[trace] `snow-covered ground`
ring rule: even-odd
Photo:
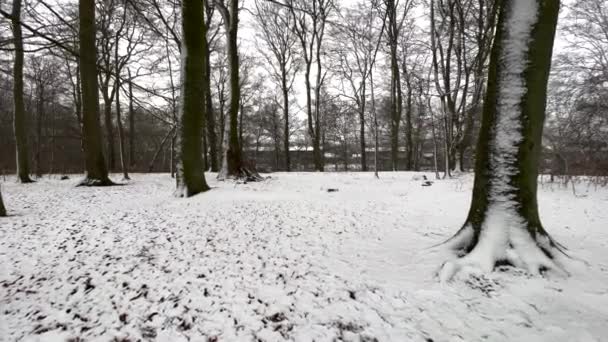
[[[578,196],[558,185],[539,185],[539,204],[546,229],[575,256],[589,263],[573,263],[569,279],[551,275],[541,279],[512,269],[485,275],[461,275],[449,284],[440,284],[433,274],[444,260],[439,248],[429,248],[452,235],[463,223],[468,207],[473,177],[469,175],[423,187],[417,173],[382,173],[379,181],[370,173],[279,173],[263,183],[215,182],[214,175],[206,174],[213,190],[186,200],[172,197],[174,184],[168,175],[136,175],[128,185],[108,188],[75,188],[76,178],[65,181],[45,179],[27,186],[4,181],[2,192],[11,217],[0,219],[0,341],[181,341],[605,341],[608,336],[608,189],[577,187]]]

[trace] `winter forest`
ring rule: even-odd
[[[0,341],[550,341],[603,341],[608,331],[608,0],[0,0]]]

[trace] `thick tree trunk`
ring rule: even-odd
[[[14,83],[13,88],[14,115],[13,119],[16,148],[16,156],[17,176],[19,181],[23,183],[30,183],[32,181],[29,175],[29,158],[25,117],[25,111],[23,89],[23,71],[24,57],[22,31],[20,23],[21,13],[21,0],[13,0],[12,17],[11,23],[12,27],[15,51],[15,57],[13,67],[13,79]]]
[[[546,93],[559,6],[559,1],[529,0],[515,0],[501,2],[497,34],[491,56],[488,84],[478,145],[472,204],[464,227],[447,243],[465,256],[455,261],[446,263],[441,272],[441,279],[448,280],[463,266],[478,267],[485,271],[491,271],[497,264],[506,263],[536,273],[549,269],[562,272],[561,265],[554,259],[561,254],[561,249],[549,236],[540,222],[537,203],[537,179],[546,101]]]
[[[7,214],[5,206],[3,200],[1,192],[1,188],[0,190],[0,217],[5,217]]]
[[[228,119],[228,135],[227,140],[228,144],[224,146],[224,162],[218,175],[218,179],[225,179],[231,177],[240,177],[240,171],[243,166],[241,151],[239,145],[238,118],[240,103],[239,61],[238,54],[238,1],[234,0],[230,0],[229,8],[224,7],[223,15],[226,32],[228,61],[230,77],[230,98]]]
[[[83,121],[83,133],[85,153],[85,178],[81,181],[80,185],[91,186],[101,186],[113,184],[108,177],[108,174],[102,150],[101,130],[99,120],[99,109],[97,75],[95,33],[95,0],[79,0],[79,23],[80,55],[79,57],[82,93]]]
[[[182,5],[182,30],[183,34],[181,54],[181,94],[179,110],[179,119],[177,131],[177,166],[176,189],[175,195],[179,197],[189,197],[205,191],[209,190],[204,174],[202,155],[202,144],[204,112],[204,82],[201,76],[204,72],[204,51],[201,37],[205,34],[203,22],[203,0],[183,0]]]

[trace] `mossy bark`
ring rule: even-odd
[[[177,131],[177,182],[176,197],[188,197],[209,190],[204,175],[204,165],[202,155],[202,146],[203,124],[205,112],[204,101],[205,92],[203,75],[205,71],[203,37],[204,33],[203,0],[183,0],[182,5],[182,27],[183,35],[182,42],[181,91],[179,111],[179,121]]]
[[[92,186],[104,186],[113,184],[108,177],[108,172],[106,166],[102,149],[101,132],[99,120],[99,99],[97,77],[96,50],[95,5],[95,0],[79,0],[79,27],[80,49],[79,61],[82,95],[83,123],[83,134],[85,158],[85,177],[79,185]]]
[[[452,240],[459,242],[454,247],[460,249],[465,254],[471,252],[485,236],[481,232],[486,229],[489,209],[498,202],[508,200],[513,206],[515,214],[521,222],[522,229],[526,229],[532,239],[547,257],[553,258],[556,246],[542,226],[538,213],[537,196],[537,179],[546,101],[547,82],[549,75],[554,37],[559,7],[559,0],[536,0],[538,9],[538,18],[532,29],[525,58],[527,62],[522,76],[523,86],[526,90],[519,102],[519,112],[518,119],[522,139],[516,145],[516,157],[509,161],[508,167],[516,171],[506,174],[501,170],[493,167],[493,161],[504,156],[498,154],[493,147],[497,142],[497,133],[501,128],[498,120],[501,81],[499,76],[508,71],[503,70],[506,66],[501,60],[508,28],[505,23],[513,5],[513,1],[501,1],[499,20],[491,56],[486,97],[484,102],[483,115],[476,153],[475,174],[472,202],[466,222],[463,227]],[[506,178],[509,187],[502,187],[495,185]],[[472,229],[473,234],[466,238],[464,233]],[[545,244],[539,242],[544,236],[549,243]],[[513,228],[505,225],[506,229]]]
[[[16,163],[18,180],[23,183],[30,183],[32,180],[29,175],[29,158],[25,117],[25,113],[23,89],[23,72],[24,56],[22,32],[20,23],[21,11],[21,0],[14,0],[12,11],[12,27],[15,51],[15,57],[13,67],[13,89],[14,115],[13,119],[15,140],[16,144]]]

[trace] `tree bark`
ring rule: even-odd
[[[30,183],[32,180],[29,175],[29,158],[26,127],[23,88],[23,72],[24,56],[22,32],[20,23],[21,17],[21,0],[13,0],[12,17],[11,23],[12,27],[15,51],[15,57],[13,67],[13,77],[14,83],[13,88],[14,115],[13,120],[16,149],[17,176],[19,181],[23,183]]]
[[[203,43],[201,38],[204,34],[203,0],[183,0],[182,5],[182,27],[183,35],[181,52],[182,56],[181,75],[181,96],[179,110],[179,119],[177,131],[177,166],[176,189],[175,195],[179,197],[188,197],[209,190],[204,174],[202,155],[202,143],[204,112],[204,82],[201,76],[204,72],[204,54]]]
[[[450,247],[460,252],[463,257],[445,264],[441,272],[441,279],[448,280],[463,266],[478,267],[485,271],[490,271],[498,264],[505,263],[537,273],[550,269],[559,272],[564,272],[555,258],[562,253],[561,247],[552,240],[540,222],[537,203],[537,179],[546,101],[547,82],[550,69],[552,50],[559,7],[559,0],[514,0],[501,2],[497,33],[491,55],[488,83],[478,144],[473,197],[467,220],[459,232],[448,242]]]
[[[132,79],[130,69],[127,69],[128,73],[129,82],[128,86],[129,96],[129,113],[128,117],[129,121],[129,165],[131,169],[135,166],[135,115],[133,102]]]
[[[224,148],[224,162],[217,179],[225,179],[229,177],[238,177],[241,168],[243,167],[241,151],[239,146],[238,119],[240,100],[239,66],[238,49],[238,0],[230,0],[228,8],[222,3],[215,2],[224,20],[226,33],[228,61],[230,77],[230,98],[228,119],[228,135],[227,140],[228,144]]]
[[[238,0],[229,0],[229,6],[225,5],[223,1],[215,2],[216,7],[220,12],[224,20],[226,34],[228,59],[230,79],[230,95],[229,114],[227,120],[225,138],[228,142],[224,145],[223,158],[223,162],[217,178],[220,180],[224,180],[228,178],[245,178],[250,181],[262,180],[262,178],[255,169],[245,165],[240,147],[241,141],[239,141],[239,129],[240,89],[238,45],[238,34],[239,12]]]
[[[387,32],[390,49],[391,75],[391,117],[391,162],[393,171],[397,171],[398,167],[399,135],[399,129],[402,112],[402,92],[399,68],[398,59],[398,50],[399,25],[397,15],[397,5],[394,0],[386,0],[387,12],[387,18],[389,22]]]
[[[1,189],[0,190],[0,217],[4,217],[7,216],[6,208],[5,207],[2,196]]]
[[[42,138],[42,131],[43,119],[45,115],[44,99],[45,95],[45,86],[44,84],[45,80],[40,80],[36,90],[37,96],[37,106],[36,131],[35,154],[35,172],[36,178],[41,178],[42,176],[41,162]]]
[[[121,83],[120,76],[120,71],[118,51],[118,43],[119,37],[117,33],[116,37],[115,54],[115,84],[114,86],[116,90],[116,114],[117,124],[119,139],[119,154],[121,166],[121,170],[123,174],[123,180],[129,180],[130,178],[128,174],[128,168],[125,155],[126,154],[125,147],[124,131],[123,129],[121,113],[120,96]]]
[[[108,169],[111,171],[115,169],[115,157],[114,134],[111,109],[112,99],[107,96],[106,97],[107,91],[104,91],[104,123],[106,130],[106,151],[108,154]]]
[[[83,121],[83,134],[85,154],[85,162],[86,166],[85,177],[79,185],[92,186],[101,186],[113,184],[108,177],[108,174],[102,150],[101,131],[99,120],[99,111],[96,54],[96,50],[95,37],[96,33],[95,24],[95,0],[79,0],[79,27],[80,49],[79,57],[82,93]]]
[[[291,171],[290,146],[290,135],[289,112],[289,92],[287,84],[287,76],[284,71],[282,74],[282,82],[283,102],[284,136],[283,135],[284,142],[285,164],[285,168],[287,172]]]
[[[219,172],[218,139],[216,129],[216,125],[215,116],[213,108],[211,88],[211,77],[210,54],[210,50],[207,35],[208,27],[206,23],[204,29],[205,31],[202,37],[203,42],[204,64],[203,82],[205,106],[205,113],[206,139],[209,151],[210,165],[212,172]]]

